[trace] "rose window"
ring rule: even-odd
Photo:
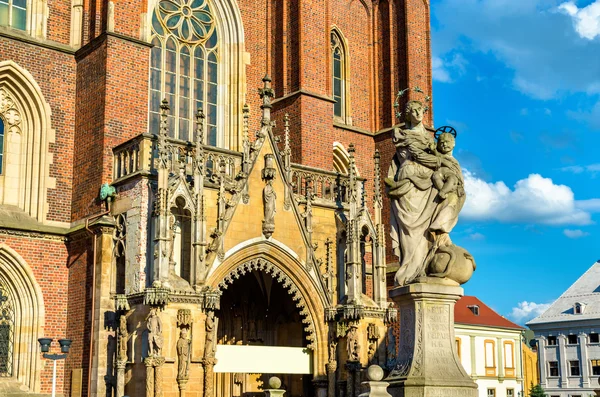
[[[208,39],[214,30],[214,21],[210,11],[206,0],[161,0],[157,7],[157,15],[161,25],[169,32],[183,41],[190,43],[202,42]]]

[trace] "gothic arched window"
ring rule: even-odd
[[[14,314],[13,302],[9,293],[1,284],[0,287],[0,377],[12,377],[13,352]]]
[[[334,118],[344,123],[346,122],[346,54],[342,38],[335,29],[331,33],[332,68],[332,73],[333,81],[332,81],[334,105]]]
[[[219,59],[217,31],[208,0],[160,0],[154,10],[152,21],[152,34],[151,41],[154,46],[151,52],[150,85],[150,113],[149,128],[151,133],[157,134],[159,128],[160,104],[162,99],[166,98],[171,108],[169,119],[169,132],[173,138],[193,141],[193,117],[196,110],[201,107],[207,116],[206,144],[217,146],[217,109],[218,67]]]
[[[0,0],[0,26],[7,26],[21,30],[26,30],[27,10],[27,0]]]

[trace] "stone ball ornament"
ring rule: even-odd
[[[370,381],[373,381],[378,382],[382,380],[384,376],[384,372],[382,368],[380,366],[376,365],[372,365],[368,367],[367,372],[367,376]]]
[[[270,378],[269,379],[268,384],[271,389],[278,389],[280,388],[282,383],[280,379],[278,377],[274,376]]]

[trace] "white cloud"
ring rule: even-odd
[[[564,229],[563,234],[567,237],[572,239],[576,239],[588,236],[591,234],[583,231],[579,229]]]
[[[435,81],[444,82],[451,82],[450,73],[445,69],[444,64],[441,58],[437,57],[432,57],[432,76]]]
[[[579,9],[573,1],[569,1],[562,4],[558,7],[559,10],[572,17],[575,30],[584,39],[592,40],[598,36],[600,36],[600,0],[596,0],[595,2],[583,8]]]
[[[597,174],[600,170],[600,163],[596,163],[587,165],[583,166],[579,165],[568,166],[560,168],[561,171],[568,172],[575,174],[581,174],[585,172],[591,173],[593,175]]]
[[[509,315],[512,320],[518,323],[523,324],[532,319],[540,315],[544,312],[550,307],[550,303],[543,304],[539,304],[534,302],[523,301],[518,303],[517,307],[514,307]]]
[[[443,58],[434,56],[432,59],[432,75],[433,79],[440,82],[449,83],[453,82],[455,78],[463,75],[466,71],[466,67],[468,63],[464,57],[458,53]]]
[[[579,207],[572,190],[568,186],[555,184],[551,179],[545,178],[538,174],[531,174],[526,178],[518,181],[511,190],[503,181],[488,183],[467,170],[464,170],[465,188],[467,195],[466,203],[461,213],[462,219],[477,221],[496,221],[506,223],[520,223],[554,225],[588,225],[592,223],[590,212],[595,210],[594,205],[588,205],[587,209]]]
[[[580,92],[593,93],[600,93],[600,56],[600,39],[591,41],[581,37],[579,33],[573,29],[573,18],[565,10],[557,11],[564,0],[528,0],[524,1],[510,0],[441,0],[431,8],[438,27],[433,33],[434,37],[432,41],[434,54],[443,59],[459,50],[468,61],[470,54],[490,54],[514,72],[513,85],[515,89],[532,97],[540,99],[556,98],[566,93]],[[590,21],[600,0],[595,0],[594,7],[590,6],[577,10],[577,16]],[[588,27],[591,22],[585,22]]]
[[[476,232],[471,234],[466,238],[473,241],[481,241],[485,240],[486,237],[482,233]]]

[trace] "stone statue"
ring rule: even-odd
[[[160,356],[161,354],[163,344],[162,327],[162,323],[157,313],[158,308],[152,307],[149,314],[147,318],[148,344],[149,356]]]
[[[356,362],[360,360],[360,350],[358,329],[355,325],[351,325],[349,330],[347,334],[347,347],[348,361]]]
[[[445,132],[439,135],[436,144],[431,133],[425,129],[422,121],[424,110],[422,103],[410,100],[405,107],[405,128],[395,130],[393,140],[396,150],[385,181],[391,201],[391,235],[393,251],[400,258],[400,266],[395,276],[395,283],[400,286],[415,282],[418,278],[427,276],[445,278],[460,284],[469,279],[464,272],[456,279],[450,265],[440,271],[441,264],[435,265],[436,271],[430,271],[429,265],[438,254],[447,255],[442,252],[454,246],[448,234],[457,223],[459,214],[465,201],[464,182],[460,166],[452,154],[455,143],[455,135]],[[468,260],[462,251],[450,249],[461,257],[452,264],[465,264]]]
[[[118,342],[118,360],[122,362],[126,362],[128,357],[127,354],[128,330],[127,327],[127,318],[125,315],[121,315],[119,321],[119,326],[118,333],[119,337]]]
[[[271,154],[267,154],[265,157],[265,167],[262,171],[262,178],[266,183],[266,184],[263,190],[263,194],[264,216],[262,230],[265,237],[270,238],[275,229],[276,198],[276,193],[272,183],[275,178],[276,172],[274,165],[275,157]]]
[[[204,357],[207,358],[214,358],[215,354],[216,347],[215,340],[216,326],[216,322],[215,318],[214,311],[208,311],[205,324],[206,335],[206,339]]]
[[[177,379],[188,379],[189,368],[190,346],[191,342],[188,338],[188,328],[182,328],[180,332],[180,337],[177,343],[178,367],[178,372]]]

